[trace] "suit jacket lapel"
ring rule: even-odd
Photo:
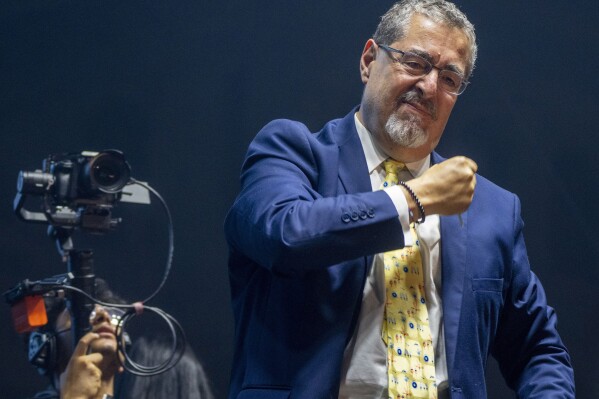
[[[367,192],[372,190],[366,161],[363,149],[355,126],[354,115],[357,109],[356,107],[348,115],[341,119],[334,133],[335,138],[339,148],[339,177],[341,182],[347,193]]]

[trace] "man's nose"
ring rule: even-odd
[[[436,68],[432,68],[432,69],[428,74],[421,76],[415,86],[421,91],[423,98],[427,99],[432,97],[436,95],[438,88],[438,84],[439,72]]]

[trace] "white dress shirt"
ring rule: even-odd
[[[345,349],[340,388],[339,399],[360,399],[387,398],[388,379],[386,362],[387,356],[387,349],[381,337],[385,299],[385,289],[383,253],[375,256],[364,286],[362,306],[353,336]],[[434,346],[437,383],[441,390],[448,380],[444,340],[442,300],[441,295],[440,230],[439,215],[427,215],[424,223],[416,225],[417,234],[421,243],[421,253],[423,264],[425,293],[431,331]],[[354,118],[367,162],[373,192],[380,188],[385,177],[385,173],[382,162],[389,157],[377,147],[367,129],[363,126],[355,114]],[[383,189],[389,195],[397,209],[403,231],[396,234],[403,234],[406,246],[413,245],[409,227],[408,204],[399,185]],[[408,171],[404,170],[399,175],[400,180],[406,181],[422,174],[430,167],[430,155],[420,161],[406,164]]]

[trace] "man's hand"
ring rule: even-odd
[[[61,377],[61,390],[60,388],[61,399],[89,399],[96,398],[100,389],[102,373],[98,366],[101,362],[103,358],[100,353],[95,353],[87,354],[89,347],[92,342],[100,337],[98,334],[90,332],[83,336],[79,341],[67,366],[66,370]]]
[[[419,199],[427,215],[432,214],[449,215],[461,213],[467,210],[472,200],[476,183],[477,164],[472,160],[463,156],[456,156],[433,166],[418,178],[412,179],[408,183]],[[418,216],[418,211],[409,194],[405,192],[410,209]]]

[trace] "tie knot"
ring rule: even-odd
[[[397,174],[398,171],[402,170],[405,166],[405,164],[403,163],[390,158],[389,158],[384,161],[384,166],[386,174],[392,173],[393,174]]]
[[[399,181],[398,176],[398,172],[404,168],[405,164],[401,162],[396,161],[390,158],[384,161],[384,166],[386,174],[385,180],[383,186],[386,187],[392,185],[396,185]]]

